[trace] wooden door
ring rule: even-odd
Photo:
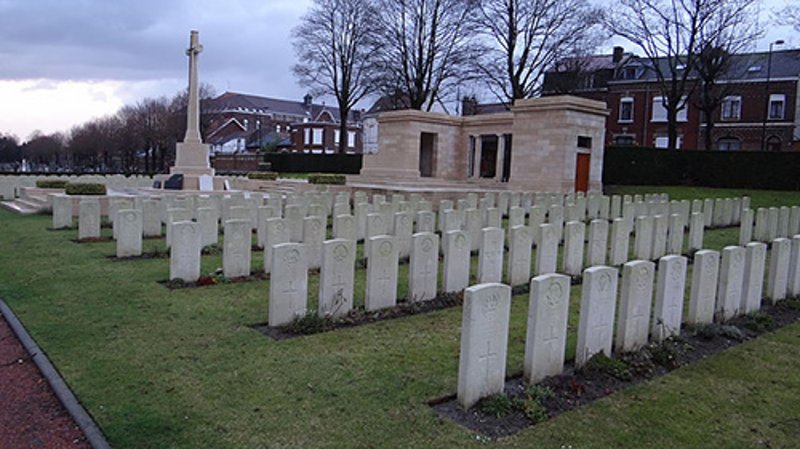
[[[587,192],[589,188],[590,158],[590,154],[586,153],[578,153],[576,162],[575,189],[576,192]]]

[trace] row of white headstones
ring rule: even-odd
[[[668,255],[658,260],[658,270],[654,262],[638,260],[625,263],[622,267],[621,286],[618,290],[619,269],[606,266],[594,266],[583,271],[575,361],[575,367],[581,367],[596,353],[612,356],[612,350],[619,352],[635,351],[652,340],[660,341],[680,333],[683,317],[685,284],[687,279],[687,258],[679,255]],[[483,283],[465,289],[457,396],[460,406],[468,409],[482,398],[502,393],[504,389],[511,293],[510,286],[496,283]],[[727,321],[739,315],[751,313],[761,309],[768,245],[751,241],[745,246],[727,246],[722,251],[702,250],[695,253],[686,323],[693,325]],[[562,374],[564,366],[570,296],[570,277],[552,273],[536,276],[530,282],[529,305],[524,360],[524,382],[534,384],[550,376]],[[800,234],[791,239],[779,238],[772,241],[765,296],[774,303],[800,294]],[[652,295],[655,280],[655,301]]]

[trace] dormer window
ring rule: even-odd
[[[636,78],[636,67],[624,67],[622,71],[622,79],[627,80],[631,80]]]
[[[760,65],[753,65],[748,68],[748,72],[755,73],[755,72],[759,72],[762,70],[762,66]]]

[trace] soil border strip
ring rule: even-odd
[[[88,412],[82,405],[46,355],[30,335],[11,309],[4,300],[0,297],[0,311],[19,340],[24,348],[52,389],[59,401],[78,425],[93,449],[111,449],[102,431]]]

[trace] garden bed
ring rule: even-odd
[[[525,385],[520,374],[513,376],[506,381],[504,394],[486,398],[467,411],[463,410],[458,403],[455,394],[428,402],[437,413],[465,427],[489,438],[498,438],[514,434],[524,429],[609,395],[617,391],[626,389],[651,379],[662,376],[679,367],[694,363],[729,348],[800,320],[800,298],[782,301],[776,305],[764,304],[759,312],[750,315],[738,317],[724,324],[713,324],[692,328],[685,327],[679,337],[671,338],[660,344],[652,343],[639,351],[617,355],[613,359],[600,355],[594,357],[577,372],[572,364],[565,366],[564,374],[548,378],[533,386]]]

